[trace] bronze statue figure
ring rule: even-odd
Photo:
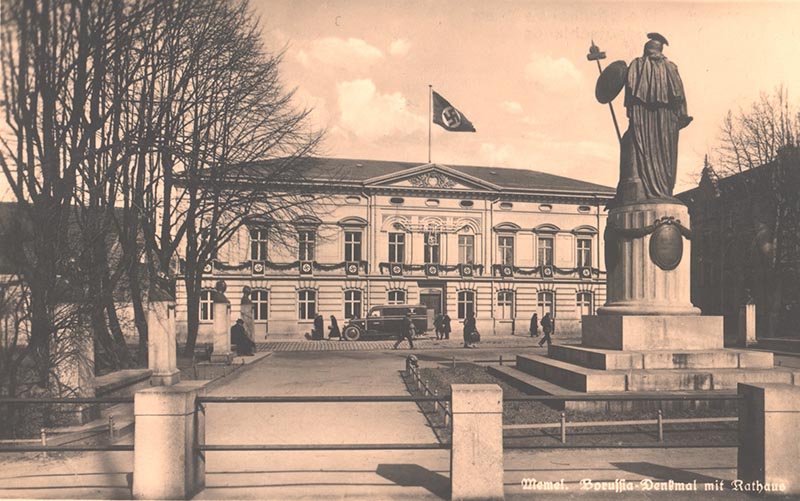
[[[685,92],[677,67],[663,55],[663,48],[669,42],[659,33],[649,33],[643,55],[634,59],[627,68],[627,72],[620,72],[620,64],[614,63],[601,73],[596,91],[599,101],[609,103],[624,85],[619,80],[624,78],[625,98],[629,127],[621,138],[620,178],[615,199],[610,202],[607,208],[648,201],[679,202],[672,196],[676,178],[679,130],[685,127],[693,120],[688,116]],[[597,60],[599,51],[590,49],[589,60]]]

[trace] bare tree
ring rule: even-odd
[[[741,180],[735,184],[740,194],[738,205],[748,204],[739,210],[738,216],[752,226],[753,231],[750,255],[757,256],[757,260],[749,265],[757,267],[757,272],[751,271],[752,282],[767,284],[764,288],[752,283],[754,291],[759,293],[764,304],[768,304],[767,323],[770,337],[778,335],[781,329],[781,317],[787,295],[800,278],[797,267],[800,250],[800,159],[798,137],[800,130],[800,109],[790,102],[788,90],[779,86],[772,94],[764,94],[747,109],[740,109],[736,114],[729,112],[721,127],[720,145],[717,151],[717,169],[722,177],[741,174]],[[747,268],[748,263],[738,263],[742,269]]]

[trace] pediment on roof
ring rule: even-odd
[[[446,166],[437,164],[426,164],[398,172],[370,179],[364,183],[368,186],[379,187],[435,189],[460,190],[466,190],[497,191],[500,187],[473,176],[468,175]]]

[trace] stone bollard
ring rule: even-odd
[[[215,300],[213,304],[214,311],[213,330],[213,351],[210,359],[212,363],[219,363],[228,364],[232,361],[233,355],[231,351],[230,333],[231,321],[231,307],[229,302],[219,302]]]
[[[744,398],[739,407],[739,438],[737,482],[742,481],[741,490],[755,493],[760,492],[776,495],[800,495],[800,469],[796,468],[800,460],[800,387],[787,384],[776,384],[758,383],[750,384],[738,383],[738,394]]]
[[[751,303],[740,305],[737,328],[737,335],[738,345],[741,347],[747,347],[757,343],[756,330],[756,305]]]
[[[180,372],[177,368],[177,361],[175,319],[175,303],[171,301],[153,301],[148,304],[147,320],[148,330],[148,365],[152,371],[151,382],[152,386],[173,385],[180,381]]]
[[[452,384],[451,388],[452,408],[451,488],[451,499],[455,501],[462,500],[504,500],[503,469],[502,390],[497,384]]]
[[[194,448],[205,443],[204,414],[196,409],[196,397],[203,393],[203,383],[191,381],[169,386],[154,387],[136,393],[135,400],[133,495],[134,499],[189,499],[205,486],[205,458]]]

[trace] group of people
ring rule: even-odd
[[[325,339],[324,326],[324,320],[321,314],[317,314],[314,319],[314,326],[310,334],[306,334],[306,337],[311,340],[321,340]],[[327,338],[330,339],[336,338],[340,341],[344,340],[343,335],[338,325],[338,322],[334,315],[331,315]]]
[[[530,333],[530,337],[539,337],[539,325],[541,325],[543,333],[543,338],[539,341],[538,345],[542,347],[545,342],[550,346],[552,342],[551,335],[553,334],[555,326],[555,321],[549,312],[544,315],[540,323],[539,321],[537,312],[533,314],[531,319],[529,331]]]
[[[451,331],[451,320],[448,314],[446,312],[443,314],[437,313],[434,319],[434,324],[436,339],[439,340],[449,339]]]

